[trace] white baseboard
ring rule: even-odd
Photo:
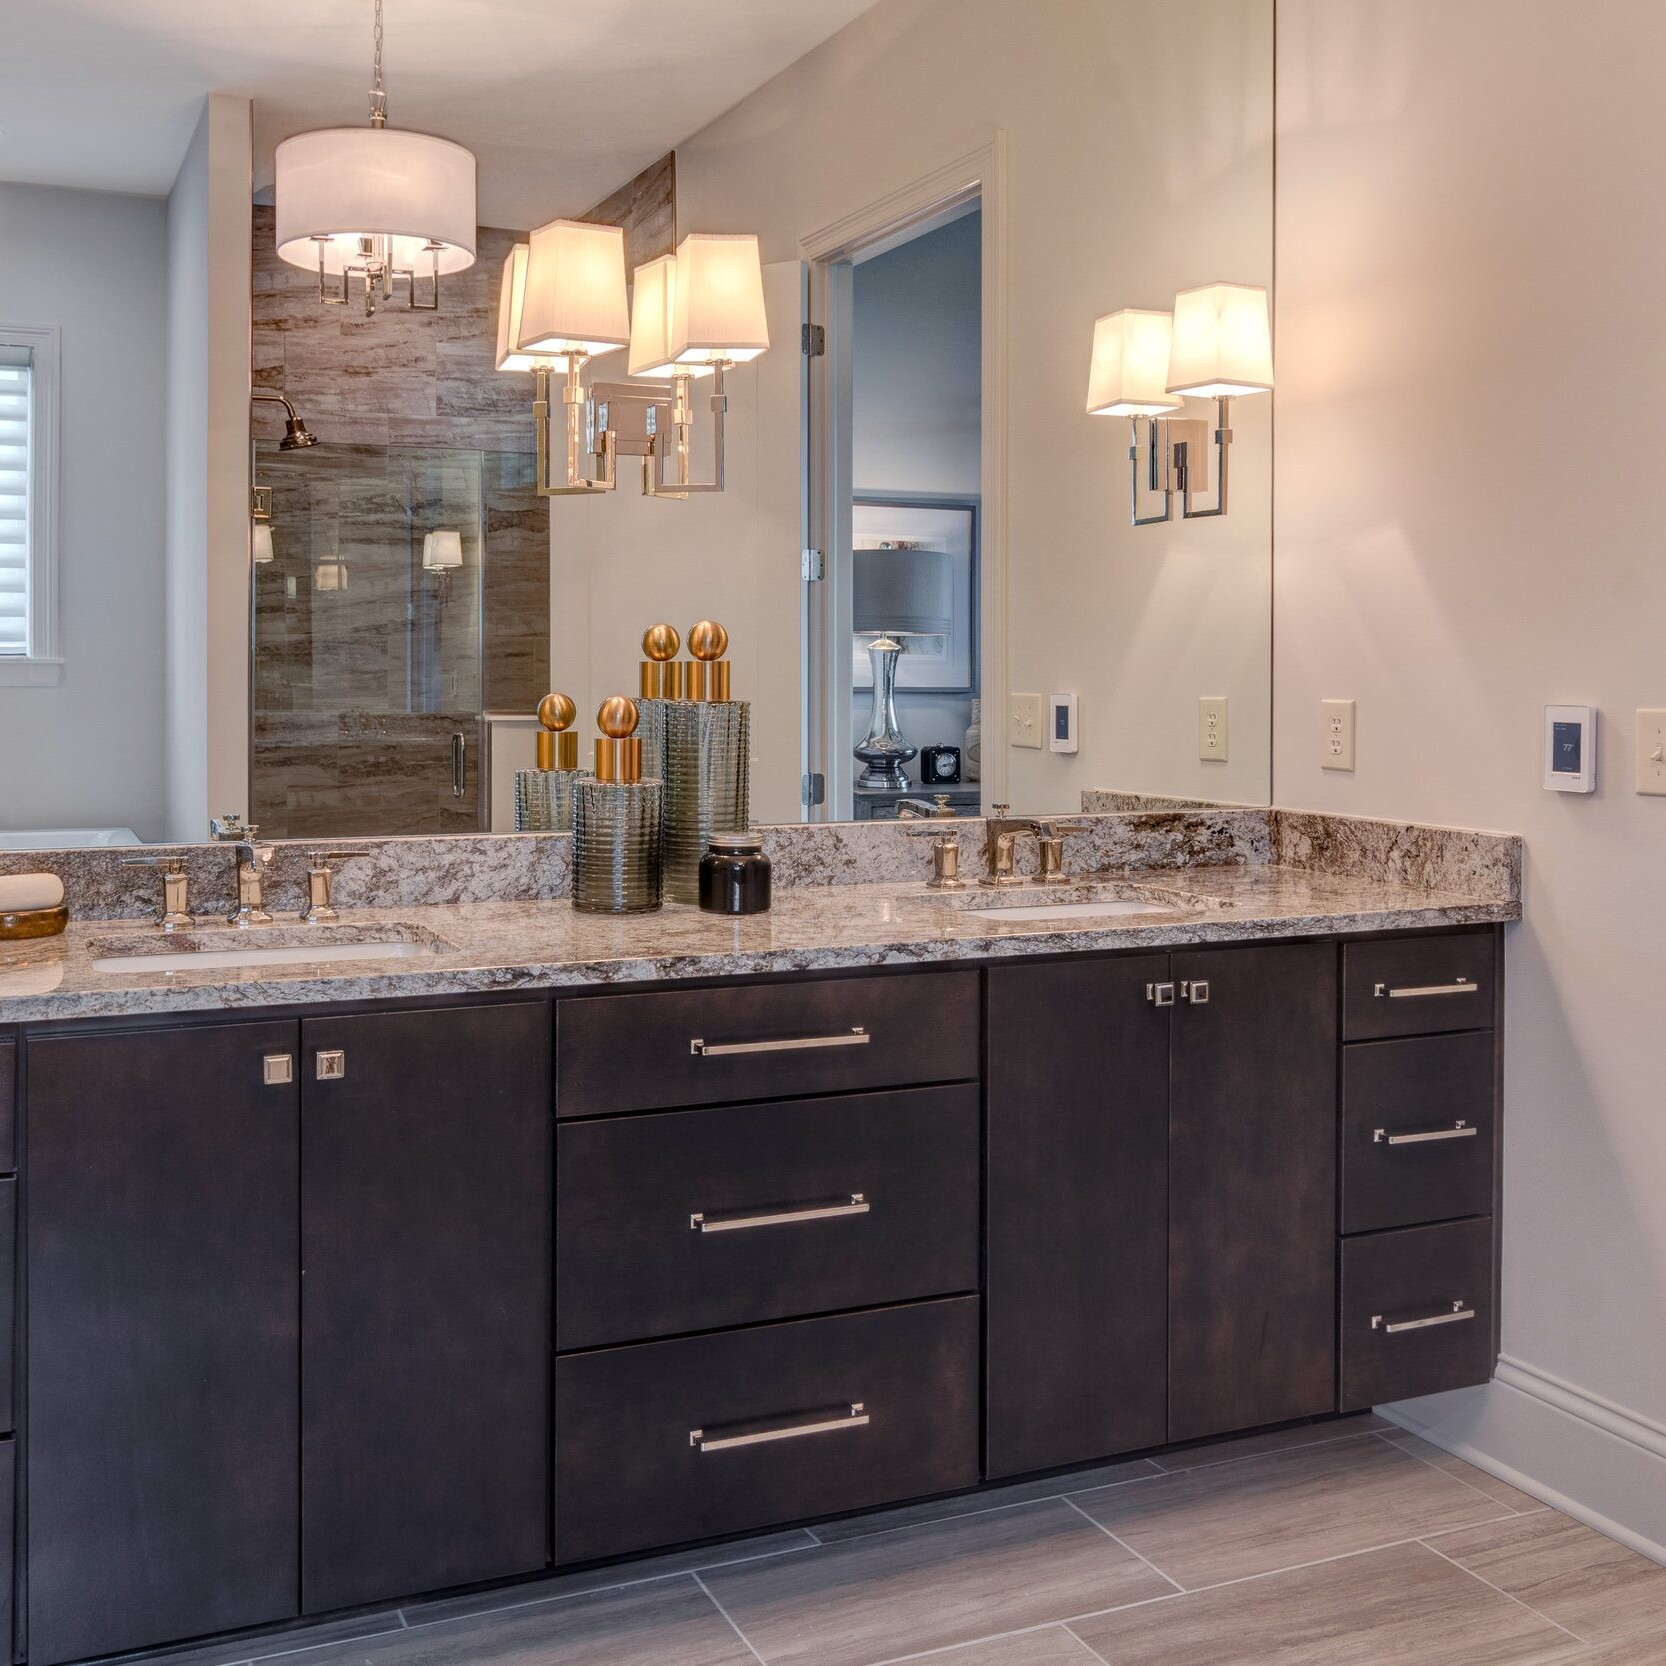
[[[1666,1564],[1666,1426],[1521,1360],[1502,1356],[1493,1382],[1487,1386],[1378,1408],[1383,1416],[1655,1561]]]

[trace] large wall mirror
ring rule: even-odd
[[[0,68],[8,132],[0,156],[0,847],[206,838],[209,817],[235,811],[269,837],[321,838],[514,830],[513,772],[532,763],[541,696],[571,694],[585,751],[603,697],[637,692],[647,626],[723,623],[734,696],[752,701],[752,811],[759,822],[979,813],[998,801],[1031,814],[1268,802],[1271,719],[1272,0],[755,0],[713,16],[652,0],[605,28],[526,0],[488,0],[464,14],[420,0],[385,0],[389,126],[445,135],[477,159],[471,264],[433,280],[431,255],[366,309],[364,279],[283,259],[276,146],[294,133],[363,123],[373,0],[308,0],[309,29],[250,29],[247,16],[145,0],[81,0],[31,17],[32,44]],[[550,457],[537,456],[536,371],[500,363],[500,313],[516,247],[555,220],[620,228],[637,323],[691,233],[752,236],[769,346],[723,366],[721,436],[709,374],[686,382],[605,340],[577,373],[582,409],[569,459],[565,370],[548,374]],[[545,496],[539,480],[598,474],[609,446],[616,489]],[[722,491],[677,492],[713,478],[721,438]]]

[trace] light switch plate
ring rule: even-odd
[[[1009,696],[1009,743],[1012,747],[1041,749],[1044,743],[1043,700],[1039,693],[1014,693]]]
[[[1666,709],[1637,709],[1636,714],[1636,791],[1640,794],[1666,797]]]
[[[1198,704],[1198,738],[1199,758],[1206,761],[1225,762],[1228,758],[1228,702],[1226,696],[1200,697]]]
[[[1323,769],[1350,772],[1355,770],[1355,702],[1350,699],[1327,699],[1321,701],[1321,761]]]

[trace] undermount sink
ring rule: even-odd
[[[247,929],[188,929],[165,935],[157,933],[99,940],[92,943],[91,969],[106,973],[183,972],[244,967],[264,967],[400,960],[433,955],[449,946],[421,927],[395,925],[381,928],[339,927],[255,927]]]
[[[1032,885],[1002,889],[969,888],[961,891],[927,892],[921,901],[940,910],[951,910],[970,923],[974,918],[979,927],[1054,921],[1059,922],[1101,920],[1202,911],[1217,906],[1211,899],[1125,881],[1080,881],[1051,889]]]

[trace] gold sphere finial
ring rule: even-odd
[[[635,701],[625,696],[612,696],[602,702],[597,715],[597,726],[603,736],[614,739],[622,739],[630,736],[635,732],[638,721],[638,709]]]
[[[551,692],[539,704],[537,712],[538,720],[544,729],[556,732],[564,731],[571,726],[576,716],[576,705],[570,696],[559,692]]]
[[[678,632],[673,625],[662,623],[651,626],[644,634],[642,641],[643,652],[650,661],[661,662],[670,660],[677,654],[681,640]]]
[[[703,661],[715,661],[722,657],[728,646],[728,633],[722,625],[712,620],[701,620],[691,627],[688,637],[689,651],[695,659]]]

